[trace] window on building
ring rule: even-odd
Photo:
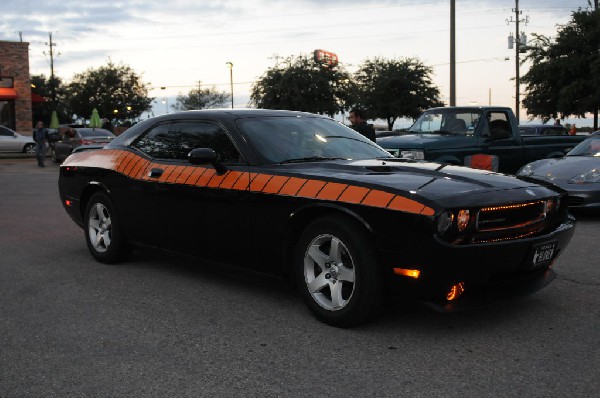
[[[10,77],[2,76],[0,80],[0,88],[14,88],[14,78]]]
[[[0,100],[0,126],[4,126],[9,128],[16,131],[15,105],[15,100]]]

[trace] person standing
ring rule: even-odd
[[[33,139],[36,144],[36,156],[38,163],[38,167],[45,167],[44,163],[46,154],[46,144],[48,136],[47,130],[45,129],[42,121],[37,121],[36,127],[33,131]]]
[[[358,108],[353,108],[349,113],[349,120],[351,124],[351,128],[372,141],[376,143],[376,135],[372,124],[367,124],[362,110]]]
[[[570,129],[569,131],[569,135],[576,135],[576,126],[577,125],[573,124]]]
[[[554,125],[556,126],[560,126],[561,124],[561,120],[558,118],[556,118]]]

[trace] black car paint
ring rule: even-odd
[[[139,123],[101,150],[120,150],[132,152],[141,157],[146,155],[128,146],[134,139],[156,123],[166,120],[213,120],[222,125],[248,163],[228,167],[234,171],[302,177],[378,189],[412,198],[432,209],[433,214],[427,215],[349,203],[260,193],[247,190],[238,191],[134,180],[114,170],[72,165],[79,155],[69,158],[61,168],[59,183],[61,198],[66,210],[77,224],[83,225],[82,212],[86,200],[94,190],[103,189],[112,196],[119,215],[128,221],[123,223],[125,236],[133,242],[240,265],[260,271],[282,275],[289,274],[291,251],[300,233],[307,223],[321,215],[336,212],[355,219],[371,232],[371,240],[378,254],[378,263],[391,290],[413,297],[441,302],[449,285],[465,279],[472,286],[506,280],[508,285],[524,276],[534,276],[536,280],[551,280],[549,268],[530,270],[533,245],[556,240],[559,253],[566,245],[574,232],[574,220],[566,216],[566,209],[560,208],[561,215],[544,229],[544,233],[531,238],[457,246],[444,241],[435,235],[436,214],[446,208],[475,208],[503,203],[517,203],[532,199],[522,192],[527,188],[537,200],[557,196],[554,190],[498,174],[439,164],[388,159],[359,161],[345,160],[297,164],[261,165],[258,157],[236,125],[236,119],[247,117],[274,117],[294,115],[298,117],[319,117],[314,115],[279,111],[255,111],[223,111],[189,112],[152,119]],[[415,280],[393,275],[393,267],[417,267],[423,270],[422,278]],[[171,164],[190,165],[182,162],[162,162],[164,167]],[[72,206],[65,205],[66,199],[75,202]]]

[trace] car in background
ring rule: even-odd
[[[579,208],[590,209],[600,209],[600,135],[593,135],[578,145],[563,158],[539,160],[526,165],[518,171],[517,176],[522,179],[543,184],[552,184],[568,192],[568,204],[571,209]]]
[[[62,162],[75,150],[73,149],[83,146],[93,146],[95,150],[97,146],[101,147],[111,142],[116,136],[108,130],[100,128],[88,128],[79,127],[73,128],[63,129],[60,138],[51,144],[51,154],[53,162]]]
[[[18,133],[4,126],[0,126],[0,152],[19,152],[32,154],[35,153],[35,143],[31,136],[25,136]]]
[[[522,136],[526,135],[559,136],[565,136],[569,135],[567,130],[564,126],[560,125],[549,125],[540,124],[536,125],[519,125],[519,131]]]

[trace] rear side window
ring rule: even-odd
[[[568,135],[568,134],[567,130],[563,127],[547,127],[543,129],[541,134],[544,135],[554,135],[552,136],[561,135]]]
[[[132,143],[132,146],[143,152],[152,158],[170,160],[187,160],[187,156],[189,152],[196,148],[211,148],[216,152],[218,160],[224,163],[236,163],[241,161],[240,154],[228,136],[219,125],[209,122],[188,122],[176,122],[160,124],[154,127]]]

